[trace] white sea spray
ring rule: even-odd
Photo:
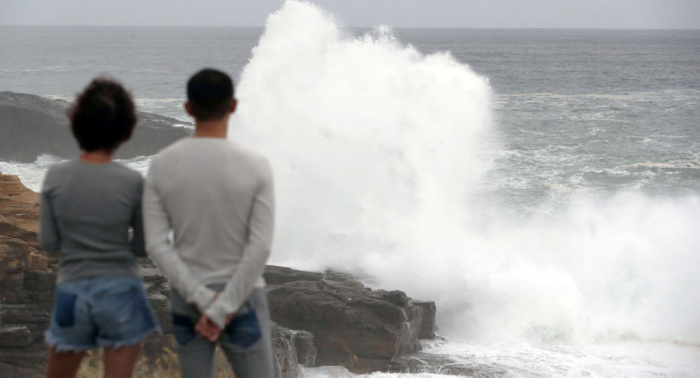
[[[604,199],[581,196],[562,212],[525,219],[500,218],[485,224],[471,215],[484,203],[468,201],[470,191],[490,165],[477,153],[490,137],[492,96],[488,81],[446,53],[425,56],[397,41],[386,27],[357,38],[344,33],[333,18],[315,5],[290,0],[267,20],[266,30],[243,72],[239,88],[240,110],[232,121],[231,137],[269,156],[276,174],[279,210],[273,262],[317,270],[328,267],[364,274],[379,287],[402,289],[415,298],[438,301],[440,331],[448,336],[469,339],[575,343],[632,338],[700,344],[700,279],[694,270],[699,264],[700,201],[696,198],[658,198],[625,191]]]

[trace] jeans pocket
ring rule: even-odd
[[[128,286],[105,292],[100,294],[95,304],[95,314],[103,325],[109,327],[119,328],[130,323],[142,313],[138,310],[142,307],[142,302],[140,298],[139,288],[134,286]]]
[[[59,289],[57,292],[56,297],[54,313],[56,323],[61,327],[72,327],[75,322],[75,306],[77,298],[76,294],[66,292]]]
[[[196,336],[194,326],[191,318],[187,316],[179,314],[173,313],[172,316],[173,333],[176,340],[179,346],[183,346],[187,344],[193,340]]]
[[[251,346],[261,339],[262,335],[256,312],[253,310],[233,318],[227,326],[225,330],[227,336],[231,343],[242,348],[247,348]]]

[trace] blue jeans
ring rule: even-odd
[[[151,333],[159,330],[149,304],[140,277],[91,277],[58,283],[56,291],[56,295],[49,328],[45,333],[45,341],[59,351],[81,351],[103,347],[115,348],[135,345],[141,342]]]
[[[265,289],[254,289],[250,297],[233,318],[223,331],[217,343],[213,343],[197,335],[194,328],[201,316],[196,307],[187,304],[183,298],[175,291],[171,291],[171,307],[173,315],[173,332],[178,345],[178,352],[181,368],[182,378],[209,378],[213,376],[213,363],[216,344],[220,345],[233,369],[237,378],[275,378],[274,361],[272,351],[270,321]],[[225,285],[210,285],[215,290],[221,291]]]

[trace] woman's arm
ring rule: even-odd
[[[138,188],[137,196],[138,199],[135,204],[131,222],[132,231],[133,231],[131,242],[132,251],[134,252],[137,257],[145,257],[146,255],[145,241],[143,220],[142,211],[143,181],[141,178]]]
[[[39,241],[42,248],[43,249],[51,252],[60,250],[60,233],[51,201],[51,194],[50,192],[53,184],[51,180],[51,170],[49,170],[46,175],[41,193],[40,212],[40,228]]]

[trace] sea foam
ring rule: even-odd
[[[313,4],[288,0],[281,10],[269,16],[266,29],[243,72],[238,89],[240,106],[232,121],[231,137],[267,155],[274,167],[278,205],[277,230],[273,254],[273,263],[312,269],[334,268],[359,274],[378,287],[406,290],[413,298],[438,301],[440,333],[457,338],[574,343],[627,338],[700,344],[700,253],[700,202],[697,198],[655,199],[633,192],[623,192],[606,199],[581,197],[562,210],[526,219],[511,219],[507,215],[487,223],[473,215],[489,204],[472,197],[472,189],[491,165],[478,152],[492,137],[492,94],[488,81],[446,53],[424,55],[396,40],[386,26],[359,37],[347,34],[331,16]]]

